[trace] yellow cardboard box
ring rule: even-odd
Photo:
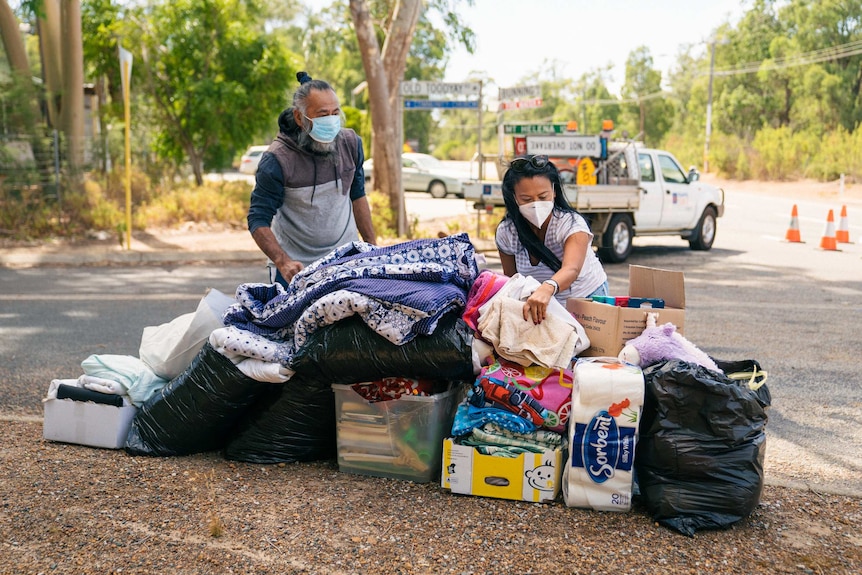
[[[449,438],[444,439],[441,482],[442,487],[455,493],[534,502],[552,502],[557,498],[561,487],[562,459],[562,449],[548,450],[542,453],[526,453],[516,458],[508,458],[481,454],[471,446],[460,445]]]
[[[676,326],[678,332],[683,333],[685,317],[685,299],[684,276],[682,272],[630,265],[629,270],[629,297],[640,298],[662,298],[666,307],[657,309],[621,307],[592,301],[586,298],[568,298],[566,307],[584,328],[590,340],[590,347],[579,355],[583,356],[602,356],[617,357],[627,341],[641,334],[645,327],[647,313],[658,313],[657,326],[669,322]]]

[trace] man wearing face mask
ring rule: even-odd
[[[503,178],[502,189],[507,214],[497,228],[495,238],[504,273],[509,276],[519,273],[524,276],[531,276],[541,284],[527,300],[524,306],[524,319],[538,324],[545,319],[548,304],[554,296],[563,306],[569,297],[590,297],[594,295],[608,295],[609,289],[606,273],[592,248],[593,235],[586,220],[570,206],[565,198],[559,173],[546,155],[520,157],[513,160]]]
[[[286,286],[297,272],[341,245],[360,238],[369,243],[376,244],[376,234],[372,224],[370,207],[365,195],[364,156],[361,140],[354,131],[341,126],[342,113],[337,95],[327,82],[313,79],[302,71],[296,75],[300,85],[293,97],[293,105],[281,113],[278,119],[279,133],[262,157],[258,168],[247,219],[249,230],[260,249],[269,259],[274,272],[271,279]]]

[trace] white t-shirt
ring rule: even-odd
[[[500,252],[515,256],[516,272],[526,276],[531,276],[540,283],[552,277],[555,272],[541,261],[535,266],[531,264],[528,250],[521,244],[513,221],[507,217],[497,227],[495,241]],[[565,241],[574,233],[583,232],[589,234],[591,241],[593,235],[584,218],[576,212],[565,212],[555,208],[552,214],[545,237],[544,245],[562,261]],[[587,297],[594,292],[607,280],[607,276],[591,245],[588,245],[585,261],[578,277],[567,290],[560,290],[556,296],[557,300],[564,305],[568,297]]]

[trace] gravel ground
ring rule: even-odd
[[[862,574],[862,498],[777,485],[770,481],[770,473],[795,462],[772,460],[767,449],[767,483],[757,510],[727,531],[699,531],[692,539],[653,522],[637,497],[631,513],[618,514],[568,508],[560,501],[544,504],[454,495],[434,483],[422,484],[341,473],[334,461],[280,465],[257,465],[226,461],[219,452],[172,458],[132,457],[122,452],[43,441],[41,418],[28,414],[0,413],[0,575],[45,574],[234,574],[558,574],[614,573],[719,574]],[[803,195],[835,195],[835,185],[812,183]],[[848,199],[858,199],[859,185],[847,190]]]
[[[293,464],[259,465],[227,461],[218,452],[175,458],[133,457],[121,452],[44,441],[39,419],[7,417],[0,428],[0,500],[0,574],[138,574],[161,573],[190,574],[472,574],[571,573],[774,574],[778,573],[855,574],[862,572],[862,499],[767,485],[758,508],[747,518],[727,530],[699,531],[691,539],[652,521],[638,499],[629,513],[607,513],[569,508],[560,501],[541,504],[451,494],[435,483],[423,484],[339,472],[335,461]]]

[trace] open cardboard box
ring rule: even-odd
[[[568,298],[566,307],[584,328],[590,340],[590,347],[579,355],[584,356],[602,356],[617,357],[627,341],[639,335],[645,329],[647,313],[658,313],[657,326],[669,322],[676,326],[678,332],[683,333],[685,316],[685,299],[684,276],[683,272],[629,265],[629,297],[642,298],[662,298],[665,303],[665,308],[629,308],[594,302],[587,298]]]

